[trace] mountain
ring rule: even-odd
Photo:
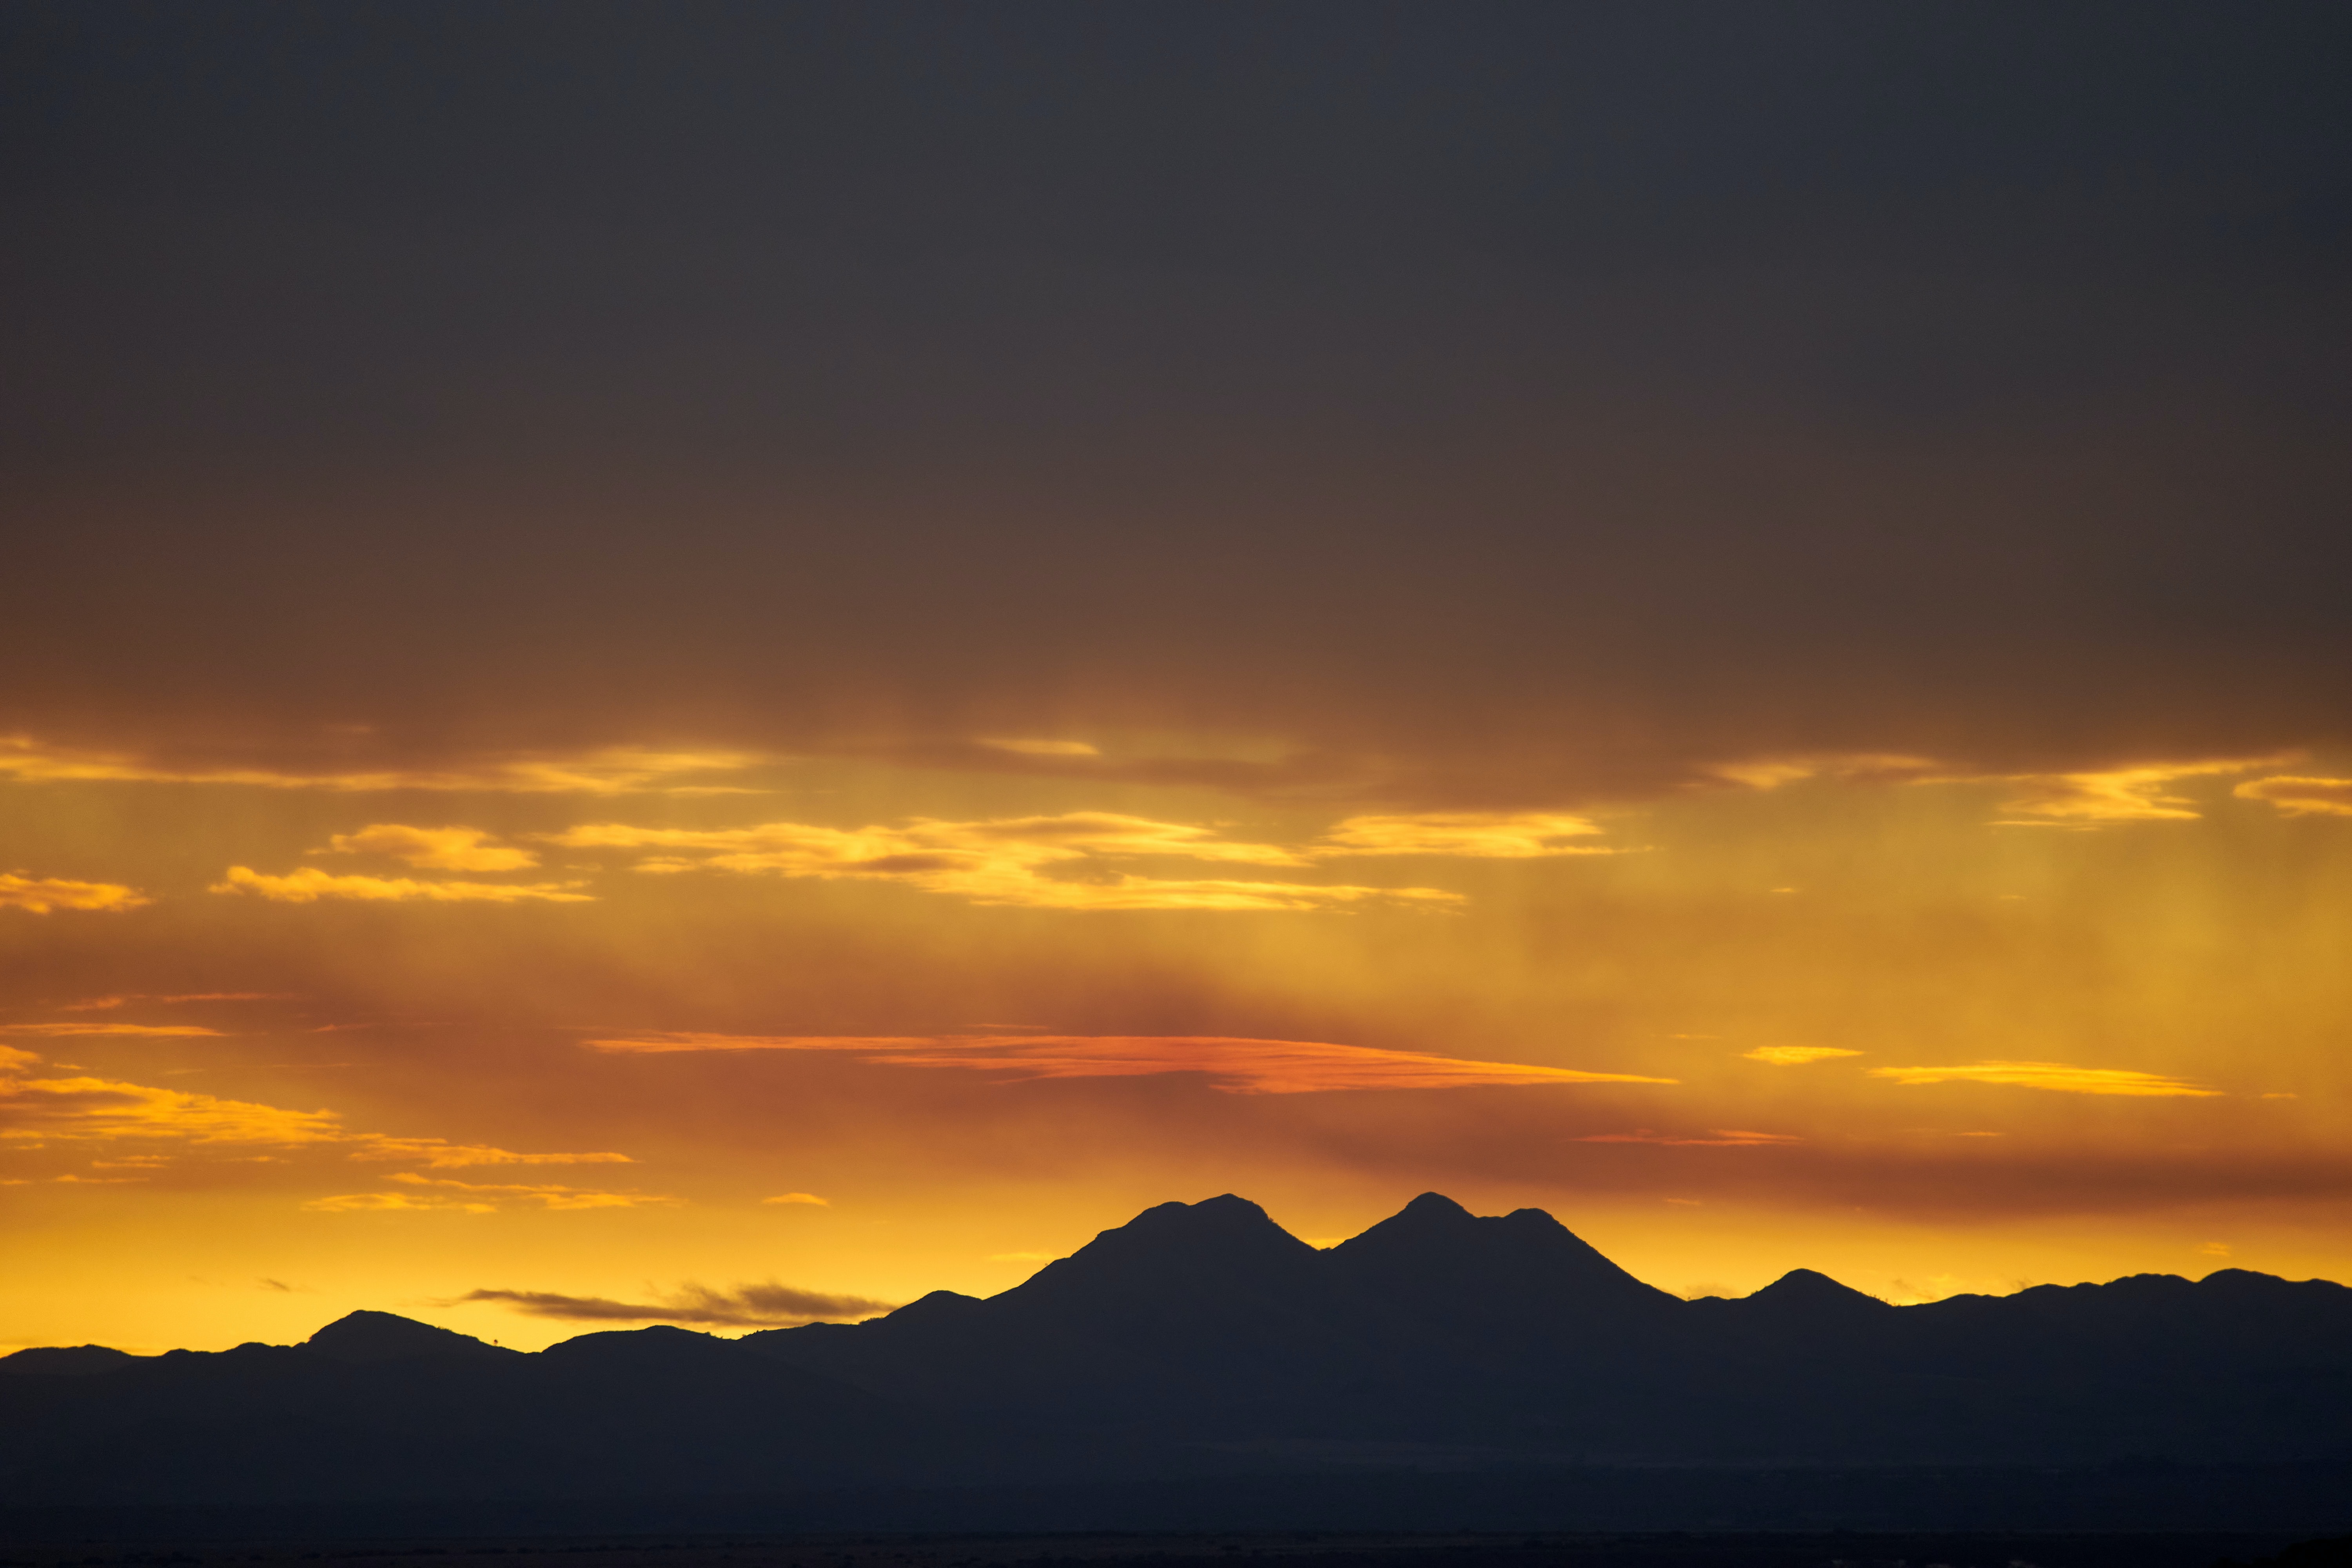
[[[587,1333],[530,1355],[383,1312],[353,1312],[299,1344],[136,1357],[94,1346],[20,1351],[0,1365],[0,1503],[757,1495],[848,1485],[992,1485],[1407,1463],[1507,1469],[1583,1462],[1640,1466],[2253,1464],[2352,1461],[2352,1289],[2227,1269],[2197,1282],[2161,1275],[1896,1308],[1803,1268],[1742,1300],[1685,1301],[1643,1284],[1540,1210],[1483,1217],[1430,1193],[1355,1238],[1319,1252],[1234,1194],[1152,1207],[994,1298],[937,1292],[870,1321],[767,1331],[730,1341],[672,1327]]]

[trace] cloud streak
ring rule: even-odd
[[[418,868],[478,872],[494,872],[528,868],[538,864],[538,857],[529,849],[489,843],[493,836],[482,830],[459,826],[430,828],[394,824],[375,824],[352,833],[332,835],[328,848],[311,853],[381,855]]]
[[[1472,858],[1527,858],[1619,854],[1623,848],[1579,842],[1604,831],[1586,817],[1552,813],[1436,812],[1405,815],[1365,815],[1346,818],[1326,833],[1310,852],[1318,858],[1340,857],[1440,856]]]
[[[308,903],[327,900],[385,902],[588,902],[593,896],[574,890],[581,883],[505,884],[467,881],[437,881],[357,875],[334,875],[309,866],[283,875],[263,874],[243,866],[233,866],[208,889],[215,894],[246,894],[278,902]]]
[[[2288,775],[2276,775],[2239,784],[2231,792],[2236,797],[2270,803],[2285,816],[2352,816],[2352,779]]]
[[[153,900],[130,886],[54,878],[30,878],[19,873],[0,874],[0,909],[14,909],[44,915],[64,910],[119,912],[147,906]]]
[[[353,793],[412,791],[593,795],[742,793],[741,787],[686,781],[740,772],[769,760],[758,753],[732,751],[667,751],[621,744],[571,753],[542,752],[486,756],[457,766],[303,770],[296,767],[172,763],[131,754],[57,745],[23,733],[0,738],[0,780],[22,783],[95,782],[195,784]]]
[[[1600,1083],[1674,1084],[1672,1079],[1477,1060],[1332,1043],[1210,1037],[1028,1036],[977,1035],[900,1037],[780,1037],[690,1033],[662,1033],[583,1041],[593,1050],[626,1054],[772,1050],[847,1054],[867,1062],[1000,1073],[1013,1081],[1201,1073],[1222,1093],[1258,1095],[1379,1089],[1452,1089],[1478,1086]]]
[[[854,1295],[818,1292],[771,1282],[719,1289],[688,1282],[656,1303],[630,1303],[600,1297],[573,1296],[542,1291],[478,1289],[440,1304],[486,1303],[507,1306],[527,1316],[573,1321],[607,1322],[656,1322],[721,1327],[772,1327],[816,1321],[860,1319],[891,1311],[897,1304]]]
[[[1171,879],[1112,868],[1137,859],[1178,859],[1222,865],[1307,868],[1315,864],[1313,853],[1282,846],[1223,838],[1211,827],[1103,812],[974,820],[916,817],[896,825],[842,828],[805,823],[776,822],[733,829],[656,828],[614,823],[585,825],[547,837],[564,848],[654,850],[635,868],[658,875],[699,869],[799,878],[894,881],[984,905],[1075,910],[1307,910],[1379,903],[1444,909],[1464,902],[1461,894],[1428,888],[1391,888],[1233,879]]]
[[[2184,1079],[2134,1070],[2085,1068],[2055,1062],[1992,1060],[1965,1065],[1943,1067],[1887,1067],[1864,1069],[1871,1076],[1913,1086],[1957,1082],[1982,1083],[2082,1094],[2146,1097],[2219,1098],[2222,1091]]]

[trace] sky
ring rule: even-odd
[[[2352,1280],[2352,16],[2332,4],[16,4],[2,13],[0,362],[0,1345],[288,1342],[364,1306],[521,1345],[655,1321],[724,1332],[875,1311],[940,1287],[989,1295],[1152,1204],[1236,1192],[1325,1246],[1437,1189],[1485,1214],[1541,1206],[1642,1278],[1681,1294],[1742,1293],[1803,1266],[1895,1300],[2227,1267]]]

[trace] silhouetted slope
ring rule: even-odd
[[[1277,1226],[1258,1206],[1228,1194],[1193,1205],[1160,1205],[1045,1268],[1019,1287],[982,1301],[937,1292],[892,1314],[856,1325],[816,1325],[746,1335],[744,1342],[791,1363],[837,1375],[887,1394],[1002,1416],[1194,1426],[1202,1417],[1277,1403],[1313,1384],[1317,1369],[1342,1355],[1320,1254]]]
[[[359,1364],[397,1361],[435,1360],[491,1361],[515,1357],[522,1353],[492,1345],[476,1338],[381,1311],[358,1310],[316,1331],[300,1348],[312,1354],[340,1362]]]
[[[120,1371],[144,1359],[113,1349],[94,1345],[74,1347],[37,1347],[17,1352],[0,1358],[0,1375],[84,1376]]]
[[[342,1358],[317,1347],[250,1344],[220,1353],[173,1352],[107,1377],[16,1377],[0,1385],[0,1501],[278,1501],[379,1497],[578,1496],[763,1491],[848,1479],[895,1476],[939,1460],[934,1427],[862,1392],[711,1337],[667,1328],[586,1336],[540,1354],[451,1347],[433,1327],[369,1313],[365,1321],[324,1340],[425,1351]]]

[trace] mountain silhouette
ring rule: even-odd
[[[759,1331],[731,1341],[672,1326],[586,1333],[530,1355],[384,1312],[354,1311],[298,1344],[135,1357],[97,1346],[35,1348],[0,1361],[0,1504],[768,1493],[817,1486],[1031,1482],[1321,1465],[1350,1451],[1444,1454],[1446,1465],[2137,1465],[2352,1462],[2352,1289],[2229,1269],[2198,1282],[2160,1275],[1897,1308],[1801,1268],[1745,1299],[1685,1301],[1635,1279],[1541,1210],[1484,1217],[1427,1193],[1355,1238],[1318,1251],[1234,1194],[1150,1208],[1004,1292],[983,1300],[939,1290],[876,1320]]]
[[[478,1339],[380,1311],[362,1310],[318,1330],[301,1347],[305,1352],[342,1363],[359,1364],[400,1361],[441,1360],[487,1361],[522,1354],[488,1344]]]

